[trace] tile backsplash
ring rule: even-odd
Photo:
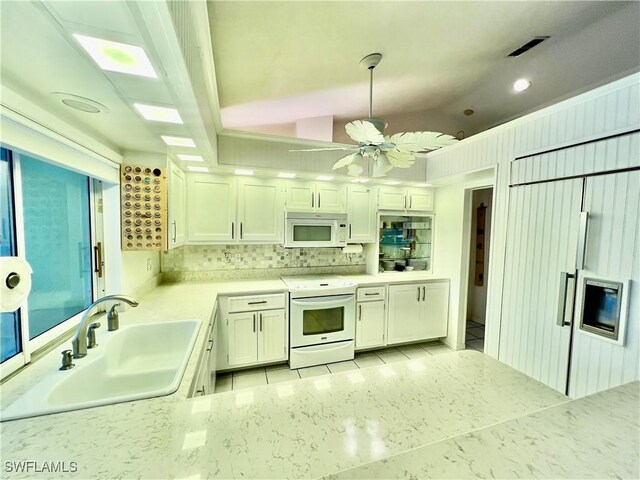
[[[365,272],[365,253],[347,255],[337,248],[285,248],[279,245],[192,245],[177,248],[161,254],[161,266],[164,281],[269,278],[285,275],[297,275],[317,273],[357,274]]]

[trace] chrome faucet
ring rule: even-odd
[[[110,295],[108,296],[102,297],[93,302],[84,312],[79,325],[78,330],[75,336],[72,340],[73,354],[73,358],[81,358],[87,355],[87,337],[88,321],[91,312],[94,307],[101,303],[114,300],[119,301],[123,301],[133,307],[138,306],[139,302],[132,297],[123,295]]]

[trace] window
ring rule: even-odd
[[[3,148],[1,165],[2,225],[2,255],[17,255],[26,259],[32,268],[32,287],[26,303],[16,312],[2,314],[2,363],[11,359],[19,366],[29,361],[31,352],[76,325],[80,315],[93,301],[96,281],[92,260],[92,181],[89,177],[24,154],[19,154]],[[3,368],[4,375],[13,368]]]

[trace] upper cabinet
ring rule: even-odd
[[[189,174],[187,178],[187,242],[194,243],[234,242],[236,236],[236,179],[232,177],[218,176],[203,174]]]
[[[184,172],[172,163],[169,166],[168,219],[169,228],[168,235],[168,249],[172,249],[184,244],[186,239],[186,181]]]
[[[371,188],[361,184],[353,184],[347,186],[347,199],[349,228],[348,233],[348,241],[354,243],[375,243],[377,231],[376,224],[376,218],[375,197]]]
[[[283,199],[281,183],[276,181],[248,178],[237,179],[231,176],[219,176],[204,174],[189,174],[187,185],[187,242],[191,244],[229,243],[280,243],[282,239],[283,217]]]
[[[283,213],[282,190],[280,182],[267,180],[248,178],[238,180],[238,207],[239,241],[270,243],[277,243],[282,241]]]
[[[422,188],[402,188],[387,186],[380,186],[378,192],[378,208],[385,210],[402,210],[428,212],[433,211],[434,203],[433,191]]]
[[[335,212],[345,213],[345,196],[344,187],[340,185],[336,185],[326,182],[288,182],[286,186],[286,208],[288,211],[309,212],[313,211],[330,213]]]

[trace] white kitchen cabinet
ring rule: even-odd
[[[229,313],[227,329],[228,335],[228,360],[229,366],[237,366],[256,363],[258,359],[257,350],[257,335],[256,331],[257,313],[253,312],[244,312],[240,313]]]
[[[301,212],[344,212],[345,208],[344,193],[344,187],[325,182],[299,182],[293,181],[286,184],[286,207],[288,211]]]
[[[236,179],[231,177],[193,174],[187,176],[187,242],[192,244],[222,242],[228,243],[234,240],[236,236]]]
[[[218,344],[217,369],[222,370],[288,360],[288,324],[286,312],[286,298],[284,293],[273,294],[231,297],[223,298],[220,303],[221,309],[220,335]]]
[[[281,182],[275,181],[247,178],[238,181],[238,211],[237,222],[239,230],[237,237],[239,242],[282,243],[283,212],[282,191]]]
[[[218,325],[217,318],[217,308],[214,307],[214,314],[207,328],[207,342],[201,352],[196,369],[193,382],[188,395],[190,397],[206,395],[214,392],[216,375],[215,374],[216,367],[217,329]]]
[[[356,339],[356,350],[385,346],[385,300],[376,300],[378,301],[360,302],[357,304]]]
[[[434,205],[434,200],[433,191],[422,188],[403,188],[388,186],[380,186],[378,192],[378,208],[382,210],[401,210],[426,212],[433,211]]]
[[[388,344],[403,343],[407,342],[441,338],[447,335],[448,309],[448,282],[431,282],[425,283],[398,285],[389,286]]]
[[[374,199],[371,188],[360,184],[356,184],[347,186],[347,207],[349,227],[349,242],[358,243],[375,243],[377,234],[376,217],[376,211]]]
[[[407,210],[412,211],[433,211],[434,203],[432,191],[421,188],[408,188],[406,193],[407,197]]]
[[[168,213],[168,223],[169,227],[168,244],[168,249],[172,249],[184,244],[186,239],[186,181],[184,172],[172,163],[170,163],[169,174]]]
[[[272,362],[287,359],[288,336],[287,325],[284,308],[276,310],[268,310],[257,313],[258,317],[257,358],[257,362]]]

